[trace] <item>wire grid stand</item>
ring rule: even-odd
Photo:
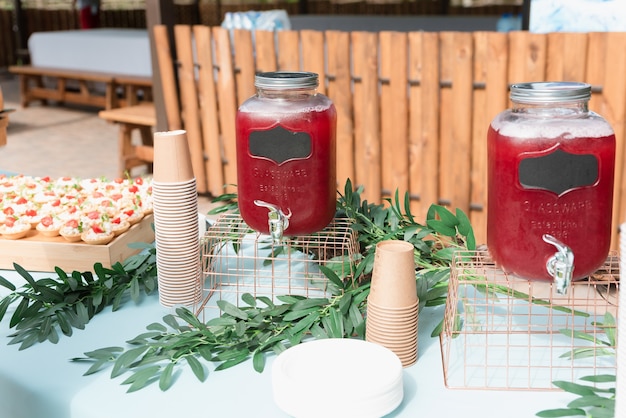
[[[551,383],[556,380],[575,381],[584,376],[616,373],[616,344],[619,273],[619,258],[612,252],[602,268],[585,280],[573,282],[565,295],[556,294],[552,284],[546,281],[529,281],[508,275],[496,267],[487,251],[457,253],[452,264],[448,298],[445,309],[443,331],[440,336],[445,383],[448,388],[459,389],[528,390],[559,390]],[[584,358],[572,358],[572,352],[589,355]],[[581,332],[592,339],[586,341]],[[606,317],[607,313],[612,316],[615,322]]]
[[[331,295],[328,278],[321,272],[319,266],[324,265],[346,280],[351,280],[353,276],[351,269],[359,253],[357,239],[350,220],[337,218],[323,230],[314,234],[290,237],[285,237],[281,244],[274,244],[270,236],[252,231],[238,214],[224,214],[209,228],[201,241],[201,259],[202,269],[200,278],[203,289],[203,297],[195,313],[209,314],[208,310],[214,310],[213,316],[219,315],[218,300],[225,300],[239,307],[241,303],[241,296],[246,293],[256,297],[263,296],[271,299],[274,304],[280,295],[298,295],[308,297],[327,297]]]

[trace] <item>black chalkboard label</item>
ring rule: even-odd
[[[267,158],[272,160],[279,164],[291,159],[300,159],[305,158],[311,155],[311,138],[309,134],[304,132],[291,132],[279,126],[270,130],[251,132],[249,138],[249,147],[250,153],[254,156]]]
[[[526,158],[520,161],[519,168],[519,180],[522,186],[527,189],[541,189],[551,191],[559,195],[569,190],[592,185],[597,181],[599,173],[598,168],[598,160],[594,155],[588,154],[572,154],[557,148],[557,150],[545,156]]]

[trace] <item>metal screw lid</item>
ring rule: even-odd
[[[255,86],[259,88],[283,89],[306,88],[315,88],[319,85],[317,73],[307,72],[275,71],[277,72],[263,72],[255,75]]]
[[[589,100],[591,93],[591,85],[579,82],[532,82],[530,83],[522,83],[510,85],[510,97],[512,101],[528,103],[550,103]]]

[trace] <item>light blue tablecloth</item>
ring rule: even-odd
[[[15,345],[7,346],[9,330],[7,317],[0,325],[0,418],[127,418],[148,417],[152,418],[195,417],[267,417],[278,418],[287,416],[274,404],[271,385],[271,367],[274,357],[269,357],[264,374],[255,372],[250,361],[224,371],[212,372],[204,383],[198,381],[188,368],[177,375],[176,382],[170,390],[162,393],[156,384],[131,394],[126,393],[127,387],[120,384],[125,378],[110,379],[108,371],[85,377],[88,365],[68,361],[73,357],[82,356],[84,352],[104,347],[124,345],[125,341],[143,332],[148,324],[158,321],[172,310],[159,305],[158,296],[146,297],[138,306],[130,302],[117,312],[106,310],[95,317],[85,330],[76,330],[72,337],[62,337],[58,344],[43,343],[22,351]],[[447,389],[444,384],[439,340],[428,336],[441,317],[442,309],[425,309],[420,315],[419,356],[416,364],[404,370],[404,402],[389,417],[437,417],[524,418],[533,417],[538,410],[563,406],[573,398],[561,392],[492,391]],[[0,271],[0,275],[17,284],[22,282],[15,272]],[[324,393],[321,387],[319,393],[311,395],[311,402],[323,402]],[[8,292],[0,287],[0,297]],[[50,275],[45,273],[37,273],[37,277]]]

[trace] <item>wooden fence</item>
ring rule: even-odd
[[[431,203],[443,204],[453,209],[460,208],[468,214],[476,231],[477,243],[485,242],[487,192],[486,187],[487,168],[486,133],[493,116],[509,107],[508,86],[516,82],[555,80],[584,81],[594,86],[590,108],[605,117],[615,129],[618,145],[613,225],[626,220],[626,178],[623,174],[624,139],[626,118],[626,33],[554,33],[550,34],[478,32],[472,33],[450,32],[428,33],[310,31],[256,32],[254,38],[249,30],[230,33],[218,27],[177,25],[174,29],[182,113],[176,107],[176,91],[172,78],[163,84],[170,129],[184,127],[188,132],[199,191],[218,195],[224,192],[224,184],[236,184],[235,129],[234,123],[237,106],[256,92],[253,84],[255,71],[304,70],[321,74],[319,91],[332,98],[338,112],[338,148],[337,167],[339,188],[349,179],[365,188],[364,197],[373,202],[378,202],[397,191],[410,194],[412,210],[422,219]],[[170,55],[165,26],[156,26],[155,32],[159,59]],[[161,63],[161,68],[173,74],[171,62]]]

